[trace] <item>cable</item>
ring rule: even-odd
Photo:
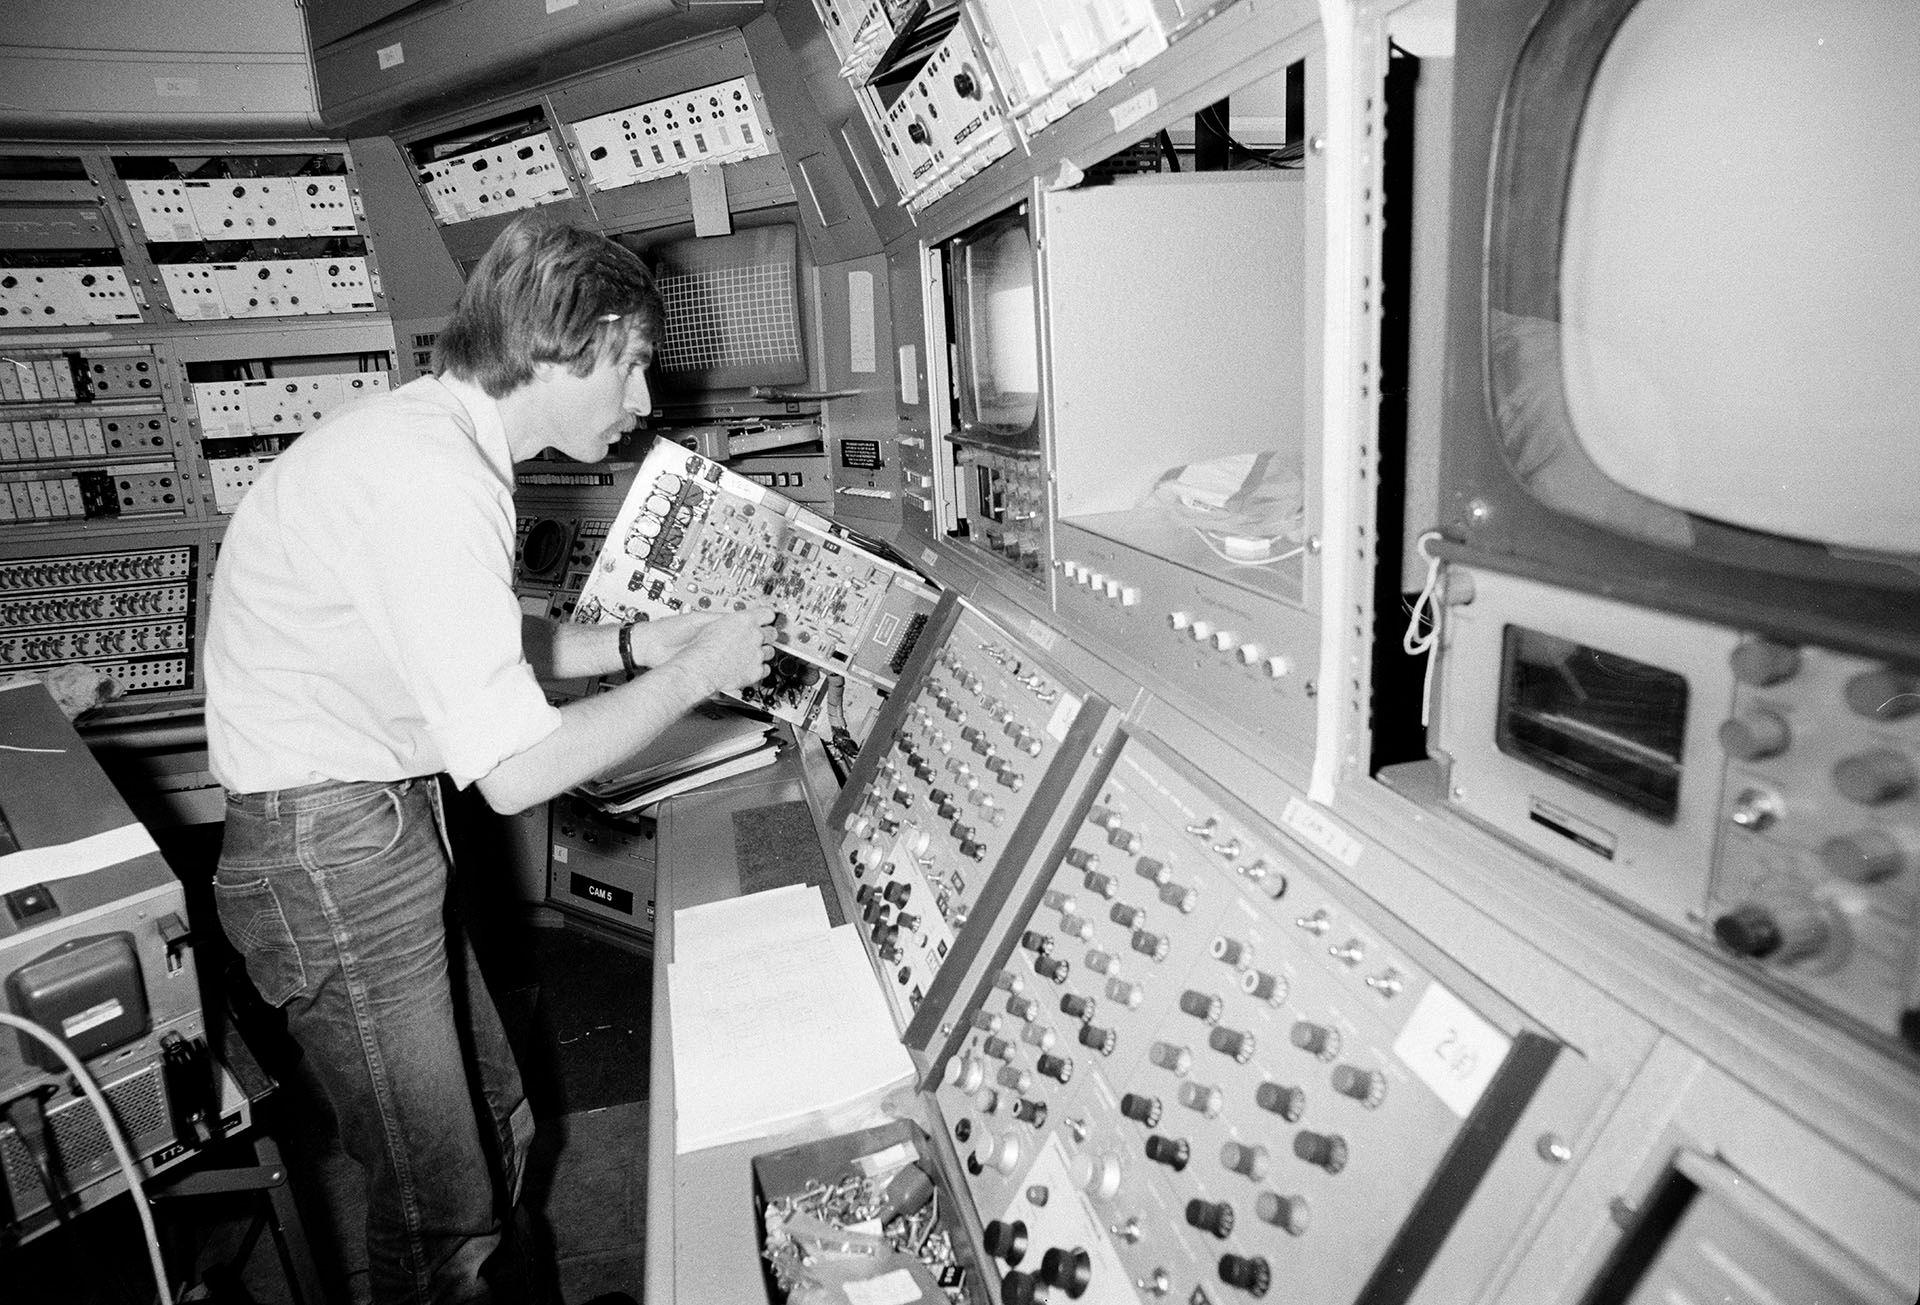
[[[1283,553],[1268,557],[1256,559],[1236,558],[1219,548],[1208,534],[1197,526],[1190,527],[1203,543],[1216,557],[1230,565],[1245,567],[1260,567],[1273,565],[1298,555],[1305,551],[1305,544],[1299,545]],[[1275,541],[1270,539],[1263,542],[1270,546]]]
[[[152,1216],[136,1164],[106,1101],[94,1079],[66,1044],[38,1024],[5,1011],[0,1011],[0,1024],[11,1026],[38,1039],[55,1052],[92,1103],[125,1177],[146,1240],[158,1301],[162,1305],[170,1305],[172,1298]]]
[[[1423,727],[1429,724],[1431,695],[1437,656],[1432,655],[1440,640],[1440,608],[1436,601],[1441,558],[1429,551],[1429,544],[1437,542],[1443,537],[1436,531],[1427,531],[1416,539],[1416,549],[1428,562],[1428,570],[1422,590],[1412,606],[1408,627],[1403,634],[1402,649],[1410,656],[1428,656],[1423,678],[1421,721]]]

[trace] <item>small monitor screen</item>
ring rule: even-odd
[[[1504,632],[1502,682],[1496,738],[1500,750],[1662,823],[1672,823],[1677,816],[1688,697],[1686,680],[1677,673],[1614,653],[1519,626],[1507,626]]]
[[[1036,448],[1039,401],[1039,364],[1033,248],[1023,209],[996,219],[956,239],[949,262],[960,347],[958,377],[961,434],[991,443]]]
[[[1920,168],[1920,5],[1907,0],[1841,0],[1817,4],[1755,4],[1748,0],[1640,0],[1607,46],[1585,99],[1569,170],[1562,232],[1559,323],[1519,323],[1495,348],[1529,349],[1525,328],[1556,334],[1567,419],[1580,446],[1605,478],[1645,500],[1627,526],[1642,535],[1684,544],[1692,516],[1844,551],[1920,555]],[[1543,498],[1557,493],[1550,468],[1532,481]]]
[[[696,396],[724,389],[789,386],[805,383],[808,375],[801,325],[797,229],[789,224],[742,229],[726,235],[675,240],[641,251],[652,265],[665,310],[665,326],[655,359],[661,397]]]

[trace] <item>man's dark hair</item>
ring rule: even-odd
[[[618,358],[633,338],[657,343],[665,316],[661,299],[646,265],[636,254],[607,237],[544,214],[521,214],[505,227],[473,270],[448,323],[434,343],[433,370],[472,381],[497,400],[532,380],[534,364],[551,361],[583,376],[600,360]]]

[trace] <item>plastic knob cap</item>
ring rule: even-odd
[[[1844,698],[1852,711],[1868,719],[1883,722],[1901,720],[1920,710],[1920,675],[1891,668],[1857,674],[1845,685]]]
[[[1021,1271],[1015,1270],[1004,1275],[1001,1280],[1000,1305],[1039,1305],[1046,1300],[1046,1289],[1034,1276]]]
[[[1863,884],[1880,882],[1898,875],[1913,860],[1909,849],[1895,836],[1882,829],[1868,829],[1829,838],[1818,849],[1819,858],[1833,875]]]
[[[1179,1000],[1179,1006],[1182,1011],[1211,1025],[1217,1023],[1222,1012],[1223,1005],[1220,997],[1192,989],[1184,991]]]
[[[983,1232],[983,1244],[990,1255],[1011,1265],[1018,1265],[1024,1257],[1029,1243],[1028,1231],[1024,1222],[1017,1220],[1011,1222],[995,1220],[987,1224]]]
[[[1267,1171],[1268,1152],[1265,1147],[1230,1141],[1223,1144],[1221,1154],[1223,1167],[1256,1181],[1263,1179]]]
[[[1156,1126],[1160,1120],[1162,1111],[1160,1100],[1156,1097],[1132,1093],[1128,1093],[1122,1097],[1120,1105],[1121,1112],[1124,1116],[1150,1128]]]
[[[1084,1248],[1075,1247],[1071,1249],[1053,1248],[1047,1251],[1041,1261],[1040,1276],[1051,1285],[1063,1291],[1069,1299],[1078,1299],[1087,1291],[1092,1275],[1091,1257]]]
[[[1799,648],[1761,640],[1754,640],[1742,644],[1732,653],[1730,664],[1735,678],[1742,683],[1759,688],[1782,682],[1797,673],[1801,659]]]
[[[1110,1056],[1116,1046],[1117,1036],[1115,1030],[1088,1024],[1083,1026],[1078,1036],[1078,1040],[1082,1045],[1094,1050],[1103,1056]]]
[[[1149,1137],[1145,1146],[1145,1153],[1149,1159],[1176,1171],[1184,1170],[1190,1158],[1189,1143],[1183,1139],[1172,1139],[1156,1134]]]
[[[1221,1257],[1218,1267],[1219,1276],[1223,1282],[1240,1289],[1257,1298],[1265,1295],[1271,1285],[1271,1268],[1264,1257],[1245,1257],[1233,1254],[1226,1254]]]
[[[1722,747],[1730,756],[1747,761],[1763,760],[1778,755],[1786,750],[1792,738],[1786,721],[1776,713],[1763,710],[1752,710],[1725,722],[1719,727],[1718,736]]]
[[[1278,1227],[1295,1236],[1303,1235],[1310,1225],[1310,1208],[1305,1198],[1300,1196],[1282,1196],[1272,1192],[1262,1192],[1256,1202],[1256,1214],[1262,1221]]]
[[[1255,1052],[1255,1038],[1251,1033],[1224,1027],[1216,1027],[1208,1035],[1209,1046],[1241,1064],[1247,1063]]]
[[[1279,1115],[1289,1122],[1297,1122],[1303,1115],[1307,1097],[1303,1089],[1265,1081],[1256,1090],[1255,1101],[1260,1108]]]
[[[1230,1204],[1223,1202],[1210,1202],[1195,1197],[1187,1203],[1185,1214],[1187,1222],[1194,1227],[1210,1233],[1223,1241],[1231,1234],[1234,1224],[1234,1213]]]
[[[1295,1135],[1293,1147],[1296,1157],[1331,1174],[1340,1172],[1348,1160],[1348,1147],[1344,1139],[1338,1135],[1324,1134],[1303,1130]]]

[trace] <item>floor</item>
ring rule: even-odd
[[[576,1305],[608,1291],[643,1298],[651,962],[638,943],[573,922],[551,910],[476,911],[474,932],[499,1009],[515,1046],[539,1126],[522,1204],[557,1273],[561,1302]],[[129,1202],[118,1199],[23,1247],[0,1250],[0,1293],[10,1305],[151,1305],[153,1292],[143,1237]],[[323,1115],[304,1101],[296,1075],[284,1075],[274,1124],[331,1305],[348,1305],[366,1298],[357,1169],[312,1122]],[[222,1196],[158,1204],[169,1275],[202,1284],[186,1298],[228,1305],[280,1305],[293,1302],[270,1236],[252,1227],[256,1200]],[[206,855],[204,848],[166,848],[177,869]],[[232,1269],[224,1262],[243,1251],[245,1262]]]

